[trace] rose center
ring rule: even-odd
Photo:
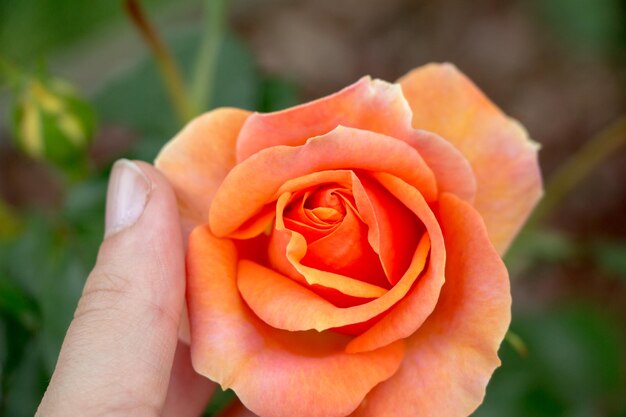
[[[295,268],[299,264],[318,270],[341,275],[385,288],[391,286],[387,280],[378,256],[373,250],[368,240],[368,227],[358,212],[352,190],[335,183],[330,183],[298,191],[292,195],[291,200],[283,210],[283,221],[287,230],[300,234],[306,242],[306,248],[297,259],[292,258],[288,262],[284,257],[288,250],[289,235],[282,232],[275,232],[272,237],[270,260],[273,267],[301,282],[302,280]],[[329,300],[343,306],[363,302],[352,298],[340,297],[340,300]]]
[[[352,197],[350,191],[335,185],[328,185],[316,189],[312,189],[304,191],[289,204],[285,211],[285,218],[310,227],[327,230],[337,226],[344,220],[347,211],[346,204],[352,204]]]

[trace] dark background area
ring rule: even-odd
[[[626,114],[626,0],[430,1],[388,0],[234,0],[229,4],[228,30],[221,44],[211,107],[227,105],[262,111],[276,110],[337,91],[367,73],[392,82],[414,67],[433,61],[452,61],[507,113],[522,122],[541,147],[540,160],[546,183],[585,145],[611,135],[626,146],[624,123],[606,130]],[[32,416],[53,369],[60,344],[101,239],[107,174],[114,159],[125,157],[152,160],[162,145],[182,127],[174,115],[151,56],[123,12],[122,1],[0,0],[0,56],[27,75],[41,68],[74,84],[95,110],[98,122],[93,142],[88,151],[89,171],[79,178],[68,179],[59,168],[19,152],[11,126],[12,90],[0,80],[0,278],[0,416]],[[513,286],[514,308],[512,331],[519,337],[501,347],[503,363],[490,384],[486,400],[475,416],[519,416],[626,417],[626,147],[616,147],[538,222],[524,230],[506,258]],[[152,20],[174,52],[185,75],[189,77],[206,20],[201,0],[143,2]],[[229,396],[222,396],[206,414],[211,415]]]

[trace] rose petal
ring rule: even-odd
[[[373,389],[352,417],[376,417],[388,414],[390,409],[396,417],[430,416],[445,417],[469,416],[483,400],[487,384],[494,370],[500,363],[496,352],[509,326],[511,300],[507,271],[491,242],[479,214],[468,204],[450,194],[442,195],[440,203],[440,216],[448,257],[446,269],[446,282],[442,289],[439,302],[435,310],[421,328],[407,340],[408,346],[406,355],[400,370],[391,378]]]
[[[453,146],[440,137],[430,132],[417,131],[411,126],[412,110],[398,85],[364,76],[356,83],[332,95],[282,111],[264,114],[254,113],[248,118],[241,131],[237,144],[237,160],[240,162],[263,149],[278,145],[298,146],[304,144],[308,138],[324,134],[340,125],[379,133],[405,141],[417,150],[432,170],[437,180],[440,192],[451,192],[468,201],[473,201],[476,186],[471,167],[461,153]]]
[[[254,113],[242,129],[237,145],[237,161],[239,162],[264,149],[278,145],[297,146],[304,144],[309,138],[325,134],[340,126],[352,127],[379,133],[394,137],[401,124],[410,127],[411,116],[410,109],[403,97],[401,88],[397,85],[365,76],[355,83],[334,94],[296,107],[273,113]]]
[[[379,254],[381,263],[390,284],[395,285],[403,275],[411,261],[412,256],[424,230],[423,225],[410,210],[376,182],[371,180],[367,174],[358,175],[354,174],[352,182],[354,196],[357,207],[369,228],[368,238],[371,246],[375,252]]]
[[[282,185],[271,200],[275,200],[280,195],[286,192],[292,192],[325,183],[334,182],[347,188],[351,188],[351,171],[347,170],[327,170],[329,171],[314,172],[304,176],[288,180]],[[275,216],[275,204],[273,202],[265,205],[258,213],[248,220],[235,231],[230,234],[230,238],[243,239],[248,239],[263,233],[271,224]]]
[[[276,328],[292,331],[304,331],[313,329],[319,331],[338,328],[366,322],[384,313],[406,293],[424,268],[430,247],[430,240],[424,235],[423,242],[415,253],[414,258],[405,278],[384,295],[368,303],[345,308],[337,307],[313,292],[278,272],[251,261],[241,260],[238,281],[240,293],[249,306],[263,321]]]
[[[293,192],[329,183],[334,183],[346,189],[351,189],[352,185],[352,170],[325,170],[323,171],[315,172],[287,180],[278,190],[274,199],[286,192]]]
[[[331,285],[332,288],[339,289],[341,285],[333,286],[344,280],[336,275],[353,278],[377,286],[376,292],[371,294],[348,294],[353,297],[370,298],[382,295],[389,286],[379,261],[368,242],[367,226],[356,212],[350,188],[334,191],[337,195],[335,203],[342,205],[341,211],[345,212],[342,219],[330,227],[323,227],[309,220],[302,205],[304,199],[289,198],[290,193],[285,193],[276,206],[276,227],[272,234],[268,252],[271,264],[279,271],[301,282],[311,285]],[[332,273],[327,284],[302,276],[304,266]],[[313,201],[319,198],[319,190],[330,190],[327,183],[310,192],[314,195],[307,198],[314,204],[324,204],[324,201]],[[293,234],[294,232],[304,237],[304,241]],[[314,211],[324,208],[318,207]],[[347,304],[338,300],[343,305]]]
[[[463,153],[473,168],[477,181],[477,193],[474,205],[484,219],[491,240],[500,252],[504,252],[542,194],[542,183],[537,158],[538,145],[530,140],[526,132],[520,124],[509,118],[484,95],[475,85],[451,64],[430,64],[413,71],[398,80],[413,111],[413,127],[437,133],[452,143]]]
[[[307,253],[307,242],[302,234],[286,229],[281,213],[283,212],[291,197],[291,193],[286,193],[280,196],[276,206],[276,229],[272,234],[272,238],[269,245],[269,257],[272,264],[293,278],[300,281],[304,279],[307,284],[320,286],[335,289],[348,296],[362,298],[374,298],[382,296],[387,292],[386,288],[333,272],[318,269],[306,265],[301,262]],[[284,261],[285,257],[288,263]]]
[[[412,287],[410,307],[403,307],[403,311],[391,323],[395,326],[381,331],[377,330],[373,333],[376,337],[364,336],[364,340],[347,347],[354,351],[375,349],[374,345],[382,346],[406,335],[407,329],[415,329],[432,311],[437,302],[439,291],[444,279],[442,271],[445,260],[445,255],[440,227],[437,220],[419,192],[405,184],[408,189],[400,188],[396,190],[405,195],[405,202],[425,226],[426,232],[423,239],[428,239],[419,245],[413,256],[412,263],[397,284],[380,297],[367,303],[345,308],[336,307],[318,295],[276,272],[258,265],[248,265],[246,270],[240,271],[238,283],[241,294],[253,311],[264,321],[274,327],[292,331],[315,329],[320,331],[362,323],[380,316],[390,310],[389,314],[393,313],[392,307],[407,295]],[[430,270],[418,279],[425,265],[426,257],[430,254]],[[381,174],[382,181],[387,181],[386,177]]]
[[[314,268],[329,271],[341,275],[347,276],[385,288],[390,287],[378,257],[369,244],[367,227],[350,207],[347,212],[339,226],[325,236],[318,239],[308,244],[306,254],[300,262],[304,265]]]
[[[207,226],[200,226],[191,233],[187,258],[188,276],[187,296],[189,303],[191,322],[191,353],[194,370],[221,384],[223,388],[232,388],[247,408],[260,415],[271,417],[322,417],[345,416],[356,408],[370,389],[395,373],[403,356],[403,342],[401,341],[375,351],[355,355],[343,352],[347,337],[329,332],[320,334],[314,332],[290,333],[270,328],[253,315],[242,302],[236,288],[237,254],[232,241],[213,237]]]
[[[372,350],[398,339],[407,337],[414,333],[424,322],[435,308],[444,280],[444,271],[446,256],[443,239],[440,233],[431,233],[432,245],[428,269],[415,286],[383,317],[366,331],[358,336],[349,343],[346,349],[352,353]],[[415,189],[399,179],[384,173],[373,173],[372,176],[391,194],[392,198],[397,199],[418,217],[429,219],[422,214],[424,210],[419,193]],[[429,230],[437,230],[433,225]]]
[[[475,197],[477,185],[475,177],[471,167],[465,156],[451,144],[436,134],[432,132],[424,130],[416,130],[412,129],[406,131],[400,138],[415,148],[424,159],[429,167],[433,172],[437,180],[439,193],[450,192],[469,202],[473,202]]]
[[[328,134],[310,139],[304,145],[296,147],[277,146],[260,151],[234,167],[224,180],[214,198],[209,215],[209,223],[215,236],[223,237],[234,231],[270,201],[282,184],[289,179],[320,171],[338,169],[358,169],[388,172],[401,178],[420,190],[427,201],[433,201],[437,192],[434,176],[417,152],[410,146],[401,141],[375,133],[339,126]]]
[[[305,278],[293,265],[286,255],[287,251],[287,247],[292,237],[292,232],[285,230],[274,230],[271,235],[270,242],[268,246],[268,263],[256,262],[262,265],[271,265],[274,270],[283,274],[284,278],[293,280],[312,291],[324,299],[329,301],[334,305],[343,307],[361,304],[384,293],[387,289],[376,286],[360,285],[359,282],[347,281],[344,276],[337,276],[335,281],[333,276],[325,280],[322,276],[322,281],[333,287],[326,287],[316,284],[309,284]],[[318,282],[319,278],[313,276],[308,278],[312,282]]]
[[[188,233],[195,225],[205,223],[208,218],[208,212],[213,196],[227,174],[235,164],[235,153],[236,139],[243,124],[250,113],[243,110],[228,108],[219,108],[195,118],[175,137],[165,145],[155,160],[155,166],[166,176],[173,188],[178,199],[181,216]]]

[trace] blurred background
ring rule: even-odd
[[[223,105],[261,111],[277,110],[336,91],[366,74],[393,81],[414,67],[433,61],[452,61],[510,115],[522,122],[542,146],[540,160],[548,191],[536,215],[505,258],[511,273],[514,302],[512,332],[500,350],[503,364],[490,383],[486,399],[475,415],[481,417],[626,417],[626,0],[449,0],[429,1],[407,0],[181,0],[146,0],[140,3],[147,18],[174,57],[187,89],[199,94],[192,110],[176,102],[176,76],[167,89],[158,69],[167,69],[167,57],[156,60],[151,50],[159,40],[142,38],[140,10],[131,18],[122,1],[40,0],[0,0],[0,311],[0,416],[32,416],[50,377],[65,332],[102,237],[106,180],[112,163],[119,157],[153,160],[161,146],[179,130],[188,115]],[[223,392],[210,404],[205,416],[214,415],[233,395]]]

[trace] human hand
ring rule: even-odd
[[[160,173],[147,163],[124,161],[115,164],[111,177],[107,198],[105,238],[100,248],[96,265],[89,277],[64,341],[50,384],[36,414],[40,417],[122,415],[145,416],[196,416],[201,414],[216,384],[195,373],[191,366],[188,346],[178,341],[178,330],[183,310],[185,289],[184,254],[176,201],[170,186]]]

